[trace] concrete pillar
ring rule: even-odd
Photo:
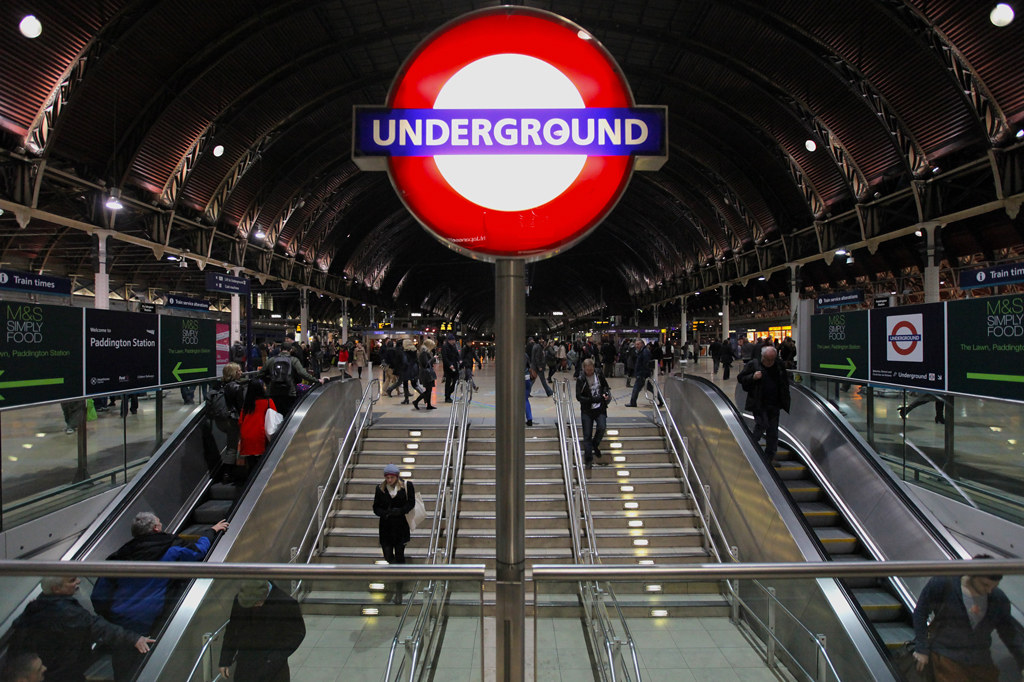
[[[727,338],[729,334],[729,330],[731,325],[729,305],[730,301],[729,296],[729,285],[727,284],[722,285],[722,313],[721,317],[722,323],[722,337]]]
[[[925,303],[936,303],[941,301],[939,267],[936,256],[936,238],[939,225],[935,223],[925,223],[922,227],[926,240],[925,263],[923,285]]]
[[[98,254],[98,267],[97,271],[94,275],[94,292],[95,296],[94,305],[95,309],[109,309],[110,305],[109,276],[107,269],[107,240],[109,232],[105,230],[96,230],[95,233],[97,238]]]
[[[241,315],[241,298],[239,294],[232,294],[230,301],[230,315],[229,344],[233,344],[241,339],[240,319]],[[241,276],[241,268],[232,268],[231,273],[236,276]]]
[[[680,305],[680,344],[684,349],[689,335],[689,329],[686,302],[687,297],[684,295],[679,297]]]
[[[349,299],[342,299],[342,316],[341,343],[347,343],[348,338],[349,320],[349,314],[348,309]]]
[[[790,264],[790,324],[792,328],[791,336],[795,341],[797,338],[797,331],[801,322],[799,312],[800,297],[799,294],[800,285],[799,274],[799,266],[795,264]]]
[[[308,343],[309,339],[309,305],[308,296],[309,290],[304,287],[300,289],[300,320],[301,332],[299,340],[300,343]]]

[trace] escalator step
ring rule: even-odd
[[[240,493],[241,487],[235,484],[215,483],[208,488],[208,499],[215,500],[236,500]]]
[[[879,623],[874,626],[882,640],[890,650],[897,648],[906,642],[914,638],[913,628],[908,624],[901,622],[894,623]]]
[[[810,526],[815,527],[821,527],[834,526],[840,518],[838,511],[829,504],[818,502],[802,502],[798,504],[799,509]]]
[[[803,479],[801,480],[790,480],[784,481],[786,487],[795,502],[804,502],[815,501],[819,499],[822,493],[821,487],[816,483],[810,480]]]
[[[814,531],[830,555],[843,554],[849,554],[855,551],[857,543],[857,538],[844,530],[837,528],[815,528]]]
[[[859,588],[851,591],[871,622],[893,622],[905,614],[902,603],[886,590],[881,588]]]
[[[179,532],[177,537],[188,539],[198,539],[202,532],[210,528],[210,524],[192,524]]]
[[[224,500],[212,499],[204,502],[197,507],[193,513],[193,522],[201,524],[214,524],[226,517],[234,504],[234,500]]]

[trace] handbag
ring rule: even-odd
[[[283,416],[273,408],[268,408],[266,412],[264,425],[266,434],[268,437],[274,435],[279,429],[283,421]]]
[[[415,501],[413,509],[405,515],[410,531],[412,531],[424,521],[427,517],[424,503],[421,496],[414,493]]]
[[[908,682],[934,682],[934,672],[931,663],[925,666],[923,670],[919,672],[916,667],[917,663],[913,655],[915,650],[913,641],[911,640],[903,644],[894,650],[892,654],[893,662],[902,679]]]

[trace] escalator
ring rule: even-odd
[[[831,407],[797,385],[792,387],[792,410],[781,418],[780,440],[790,447],[779,467],[769,467],[734,404],[711,381],[692,376],[666,379],[663,392],[702,479],[709,488],[725,534],[737,548],[742,561],[764,562],[942,560],[966,557],[964,551]],[[927,578],[892,581],[785,580],[760,582],[778,591],[780,602],[792,613],[800,613],[804,627],[827,638],[833,667],[842,679],[896,679],[888,651],[889,645],[910,639],[909,617],[915,600]],[[782,637],[789,653],[808,671],[815,668],[811,653],[798,635]],[[741,583],[739,590],[755,598],[754,590]],[[738,405],[746,396],[738,388]]]
[[[291,414],[268,444],[267,451],[244,483],[222,483],[219,469],[220,453],[226,444],[225,435],[209,423],[203,406],[194,410],[63,556],[62,561],[102,561],[131,538],[130,527],[136,514],[143,511],[154,512],[162,521],[166,532],[190,538],[225,517],[231,522],[231,529],[217,538],[206,556],[206,561],[286,561],[290,545],[274,547],[268,546],[265,538],[259,542],[251,542],[253,526],[249,521],[261,495],[286,456],[305,435],[331,429],[329,423],[346,412],[337,405],[342,397],[359,391],[359,381],[335,381],[308,390],[296,404]],[[179,642],[182,622],[187,623],[196,607],[181,608],[189,599],[198,581],[183,581],[173,592],[179,596],[175,604],[168,604],[160,631],[152,634],[158,641],[138,679],[158,679],[148,672],[152,662]],[[89,679],[111,679],[110,659],[101,659]],[[265,528],[272,530],[276,524],[270,522]],[[25,603],[36,595],[32,594],[25,597]],[[296,478],[291,477],[290,484],[294,488]]]

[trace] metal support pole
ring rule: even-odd
[[[827,638],[823,633],[816,636],[821,646],[817,653],[817,676],[816,678],[818,682],[827,682],[828,676]]]
[[[776,603],[775,599],[776,595],[776,588],[768,586],[767,590],[770,596],[768,603],[767,625],[768,629],[766,660],[768,669],[775,669],[777,664],[776,653]]]
[[[524,682],[525,676],[525,428],[524,344],[525,340],[525,264],[522,260],[500,259],[496,264],[496,417],[496,681],[501,682]]]

